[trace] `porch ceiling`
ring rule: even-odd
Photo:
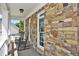
[[[42,7],[42,6],[46,4],[43,3],[7,3],[7,6],[9,10],[10,16],[11,18],[24,19],[28,17],[29,16],[38,9]],[[19,9],[24,9],[24,12],[22,13],[20,13]]]

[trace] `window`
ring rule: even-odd
[[[77,14],[79,17],[79,3],[77,3]]]
[[[39,35],[40,41],[39,41],[41,46],[44,47],[44,17],[41,16],[43,16],[44,15],[40,16],[41,17],[42,17],[43,18],[39,18]]]
[[[44,38],[45,40],[44,36],[45,38],[44,27],[44,11],[40,11],[42,12],[38,13],[37,18],[38,16],[37,25],[37,46],[41,49],[43,50],[44,48],[44,40],[45,42]]]
[[[65,7],[68,6],[68,3],[63,3],[64,8]]]
[[[77,3],[77,7],[79,8],[79,3]]]

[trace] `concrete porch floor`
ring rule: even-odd
[[[29,48],[29,49],[18,51],[18,56],[39,56],[41,55],[32,48]]]
[[[18,52],[18,56],[40,56],[40,55],[37,51],[36,52],[33,48],[31,44],[30,47],[25,49],[22,48],[24,47],[20,47],[20,50]],[[17,50],[18,48],[18,44],[16,44]]]

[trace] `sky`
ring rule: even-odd
[[[19,20],[13,19],[11,19],[11,23],[14,24],[19,23]],[[2,16],[0,13],[0,18],[1,20]]]
[[[13,19],[12,18],[11,23],[14,24],[19,23],[19,20]]]
[[[0,13],[0,18],[1,20],[2,16]]]
[[[12,18],[11,23],[14,24],[19,23],[19,20],[13,19]],[[2,19],[2,15],[0,13],[0,19]]]

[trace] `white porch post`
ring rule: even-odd
[[[26,39],[26,20],[24,20],[24,39]]]
[[[31,45],[32,41],[31,43],[30,32],[30,20],[32,19],[29,19],[29,27],[28,25],[29,31],[29,41]]]
[[[6,5],[7,4],[2,3],[4,4],[1,4],[2,17],[2,41],[4,41],[5,42],[8,38],[8,11]],[[4,55],[8,55],[8,51],[7,44],[5,44],[4,51]]]
[[[6,41],[7,38],[8,40],[8,11],[3,10],[2,15],[3,15],[2,24],[2,35]]]

